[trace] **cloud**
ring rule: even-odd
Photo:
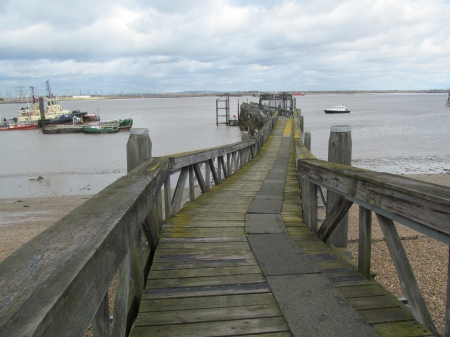
[[[448,88],[450,80],[450,29],[448,23],[450,3],[441,0],[283,1],[224,0],[174,1],[109,1],[42,1],[17,0],[2,2],[0,6],[0,91],[7,90],[9,86],[36,80],[43,82],[49,78],[68,91],[71,83],[87,91],[96,89],[121,91],[184,90],[274,90],[281,87],[285,90],[386,89],[409,89]]]

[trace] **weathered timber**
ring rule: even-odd
[[[341,220],[349,210],[353,203],[342,196],[339,196],[335,202],[329,213],[327,217],[318,231],[318,235],[323,241],[327,241],[330,236],[339,224]],[[317,192],[314,197],[317,201]]]
[[[168,160],[164,158],[155,158],[138,166],[126,176],[122,177],[90,199],[88,203],[82,205],[34,238],[3,261],[0,270],[2,307],[0,309],[0,335],[5,336],[21,335],[39,336],[45,331],[50,335],[63,336],[67,334],[83,335],[103,300],[109,286],[132,243],[156,196],[169,172]],[[24,270],[22,274],[17,275],[17,270]]]
[[[393,221],[381,215],[377,214],[377,218],[383,233],[399,277],[403,292],[406,296],[412,312],[419,323],[423,324],[431,331],[437,334],[435,326],[416,280],[415,276],[396,229]]]
[[[349,166],[331,163],[317,159],[299,159],[300,174],[306,179],[320,186],[344,195],[350,200],[370,210],[383,215],[447,244],[450,244],[450,228],[447,221],[450,216],[450,188],[419,181],[405,177],[384,173],[370,171]]]
[[[328,151],[328,162],[347,165],[351,165],[352,149],[351,127],[347,125],[342,126],[330,126],[330,133]],[[337,247],[347,248],[348,226],[348,215],[345,213],[328,239],[329,242]],[[340,195],[332,191],[327,191],[327,217],[329,216],[334,204],[338,202]]]
[[[359,206],[359,242],[358,265],[358,269],[368,280],[371,276],[370,270],[371,262],[370,264],[371,256],[371,249],[372,233],[371,229],[372,219],[372,212],[361,206]]]

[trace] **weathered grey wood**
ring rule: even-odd
[[[130,135],[127,144],[127,172],[129,172],[141,163],[151,158],[152,144],[148,134],[148,129],[142,128],[132,128],[130,131]]]
[[[327,241],[332,233],[338,225],[340,221],[348,211],[353,203],[345,198],[344,196],[340,196],[334,204],[322,225],[318,231],[318,235],[324,242]]]
[[[208,160],[209,166],[209,167],[213,176],[213,179],[216,186],[219,184],[220,184],[220,182],[218,174],[214,165],[214,161],[215,160],[212,159]]]
[[[450,247],[448,247],[448,254],[449,258],[448,259],[447,278],[447,285],[446,304],[445,323],[445,328],[444,335],[445,337],[449,337],[450,335],[450,281]]]
[[[217,157],[217,172],[218,182],[221,183],[222,181],[222,173],[225,168],[223,168],[224,164],[223,165],[223,157],[219,156],[221,157]],[[222,160],[220,160],[221,158]]]
[[[427,327],[431,331],[437,335],[437,332],[433,321],[429,312],[425,301],[418,285],[413,271],[408,258],[404,249],[400,238],[398,234],[393,221],[379,214],[376,214],[382,231],[386,240],[387,245],[393,260],[402,288],[403,292],[408,300],[411,311],[415,319],[420,323]]]
[[[164,183],[164,200],[165,216],[166,220],[172,216],[172,200],[171,181],[170,176],[169,174]]]
[[[317,233],[318,229],[318,216],[317,211],[318,207],[317,198],[317,185],[308,182],[310,185],[310,193],[309,197],[310,209],[310,220],[309,218],[310,224],[310,228],[313,232]]]
[[[205,164],[205,192],[209,191],[211,188],[211,169],[209,163],[209,161],[207,161],[203,164]]]
[[[193,165],[190,165],[189,168],[189,202],[193,202],[195,199],[195,193],[194,176],[194,172]]]
[[[321,200],[322,205],[325,212],[326,214],[327,209],[327,205],[322,189],[318,186],[317,190],[318,192],[319,199]]]
[[[92,323],[92,327],[94,336],[110,337],[110,325],[109,306],[109,302],[108,293],[106,293],[104,299],[100,305]]]
[[[347,125],[342,126],[330,126],[330,134],[328,152],[328,162],[347,165],[351,165],[352,142],[351,133],[351,127]],[[340,222],[328,240],[329,243],[333,244],[337,247],[347,247],[348,235],[348,215],[345,215]],[[327,191],[327,205],[329,205],[329,209],[331,209],[340,196],[332,191]]]
[[[185,167],[181,170],[180,174],[174,194],[172,202],[172,216],[174,215],[180,210],[184,191],[186,184],[187,177],[189,172],[189,166]]]
[[[310,197],[311,195],[311,188],[313,184],[305,180],[301,182],[301,200],[302,204],[303,220],[304,223],[309,229],[311,225],[311,201]]]
[[[450,188],[390,174],[370,171],[344,165],[334,164],[311,157],[309,152],[296,145],[296,148],[301,176],[321,186],[343,194],[356,203],[392,219],[447,244],[450,244],[450,228],[447,224],[450,216]]]
[[[309,132],[305,132],[304,135],[304,145],[308,151],[311,151],[311,133]],[[303,132],[302,133],[303,135]]]
[[[123,262],[119,268],[118,277],[116,288],[116,293],[113,317],[112,332],[112,337],[126,337],[127,320],[130,285],[131,281],[130,277],[131,271],[132,257],[131,250],[129,250],[125,257]]]
[[[223,171],[224,180],[225,178],[226,180],[229,176],[228,172],[227,171],[227,166],[225,165],[224,158],[223,156],[219,156],[218,159],[218,160],[221,165],[220,165]]]
[[[370,279],[371,257],[371,244],[372,232],[371,228],[372,218],[372,212],[369,210],[359,205],[359,238],[358,269],[360,273],[368,279]]]
[[[202,192],[202,193],[206,193],[208,189],[207,189],[204,178],[203,177],[200,166],[199,164],[193,164],[193,167],[197,181]],[[209,180],[209,177],[208,178]]]
[[[304,129],[304,117],[300,115],[299,117],[298,115],[298,120],[300,131],[300,136],[302,141],[306,140],[305,139],[304,136],[305,138]]]
[[[84,334],[93,318],[130,245],[132,239],[147,215],[154,198],[154,191],[160,188],[169,172],[168,159],[155,158],[141,164],[126,176],[119,179],[91,198],[88,203],[82,205],[31,240],[7,258],[1,262],[0,272],[1,288],[0,301],[3,305],[0,309],[0,335],[5,336],[40,335],[45,330],[51,335],[65,336],[69,334],[78,335]],[[18,278],[17,270],[24,270]],[[37,312],[36,307],[42,308]]]
[[[233,153],[228,153],[227,156],[227,162],[226,164],[228,176],[231,176],[233,172]]]

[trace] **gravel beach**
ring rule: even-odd
[[[72,196],[37,197],[14,199],[0,199],[0,262],[32,238],[50,226],[65,215],[89,199],[92,195],[76,195]],[[415,274],[437,326],[439,332],[443,333],[446,295],[447,271],[449,252],[447,246],[401,225],[396,226],[414,270]],[[373,216],[372,251],[372,270],[377,274],[376,280],[398,297],[404,297],[391,258],[375,216]],[[353,260],[357,262],[358,240],[358,207],[354,206],[350,209],[349,220],[349,246],[353,253]],[[450,187],[450,173],[445,174],[435,174],[409,175],[412,178]]]

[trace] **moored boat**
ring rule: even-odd
[[[342,103],[341,105],[333,106],[332,108],[324,109],[325,113],[350,113],[350,107],[345,107]]]
[[[0,131],[10,131],[29,130],[36,129],[37,127],[37,125],[33,123],[16,123],[12,121],[8,124],[7,125],[3,124],[0,127]]]
[[[83,126],[83,132],[86,133],[94,134],[109,133],[115,133],[119,131],[118,123],[114,122],[109,123],[90,124]]]

